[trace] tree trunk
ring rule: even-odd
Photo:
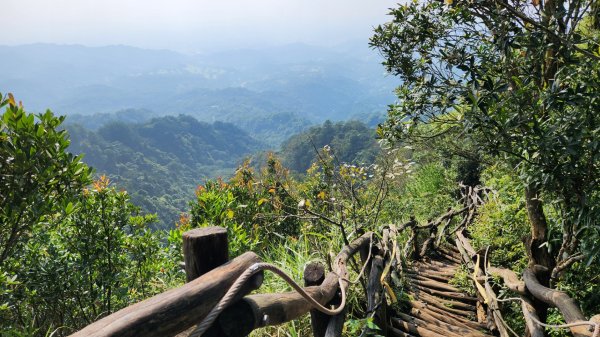
[[[555,264],[554,260],[548,251],[547,240],[547,235],[548,227],[546,218],[544,213],[542,201],[540,199],[540,191],[536,186],[530,185],[525,188],[526,207],[530,224],[531,235],[526,241],[526,247],[529,257],[529,267],[533,269],[533,266],[540,265],[548,268],[544,271],[539,271],[536,275],[537,279],[544,287],[550,287],[550,280],[551,272]],[[532,304],[539,317],[542,322],[546,322],[548,305],[540,300],[533,298]]]

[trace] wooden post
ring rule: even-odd
[[[183,234],[183,250],[187,280],[189,282],[215,268],[220,266],[228,261],[228,248],[227,229],[222,227],[212,226],[213,227],[198,228],[188,231]]]
[[[367,287],[367,313],[369,314],[375,311],[375,322],[382,331],[381,335],[387,336],[388,334],[386,308],[387,304],[380,280],[384,267],[384,259],[380,256],[376,255],[373,259]]]
[[[344,325],[344,319],[346,314],[346,310],[332,317],[314,309],[310,311],[310,324],[311,324],[314,337],[322,337],[341,336],[341,330]],[[316,286],[321,285],[325,279],[325,267],[319,263],[310,263],[304,270],[304,286]],[[341,302],[341,297],[336,294],[332,301],[328,303],[328,306],[338,306]]]
[[[307,265],[304,271],[303,277],[305,286],[319,286],[324,281],[325,277],[325,270],[323,265],[317,262],[312,262]],[[329,316],[314,309],[310,311],[311,321],[311,325],[314,337],[324,337],[329,319]]]
[[[349,308],[345,307],[342,312],[334,316],[330,317],[326,332],[325,337],[340,337],[342,336],[343,326],[345,321],[345,317],[348,310],[348,309]],[[339,303],[335,304],[339,305]]]
[[[227,229],[222,227],[214,226],[209,227],[195,228],[184,233],[182,237],[183,242],[184,268],[188,282],[197,278],[228,261],[228,244]],[[207,331],[206,336],[222,336],[221,332],[213,326]],[[186,337],[192,334],[197,327],[192,327],[187,330],[174,337]]]

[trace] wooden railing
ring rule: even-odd
[[[206,227],[192,230],[183,234],[183,246],[185,266],[188,283],[120,310],[89,325],[71,336],[75,337],[92,336],[96,337],[119,336],[174,336],[180,334],[185,337],[194,331],[194,326],[202,321],[217,304],[236,280],[242,273],[261,261],[255,253],[248,252],[228,262],[227,230],[219,227]],[[310,312],[313,329],[315,336],[340,336],[344,321],[345,311],[335,316],[328,316],[313,310],[311,304],[297,292],[246,295],[261,286],[264,276],[260,271],[250,279],[236,296],[232,304],[219,317],[205,336],[245,336],[255,329],[266,326],[282,324]],[[372,243],[373,233],[366,233],[344,247],[333,261],[332,271],[325,274],[323,265],[311,264],[305,271],[305,292],[322,305],[337,305],[339,301],[339,287],[348,288],[348,274],[347,266],[350,258],[359,251],[363,257],[369,256],[368,250]]]
[[[367,301],[366,314],[373,318],[381,330],[378,334],[387,335],[389,318],[387,313],[386,294],[391,292],[390,280],[396,280],[404,258],[419,259],[439,246],[443,236],[450,242],[454,242],[461,254],[463,262],[472,272],[471,278],[478,294],[477,311],[478,320],[501,337],[508,337],[510,330],[502,316],[498,299],[488,277],[492,274],[500,275],[507,287],[519,296],[529,334],[534,337],[545,336],[530,299],[536,299],[558,308],[567,323],[579,323],[587,321],[576,303],[563,292],[544,287],[537,281],[535,267],[524,270],[523,281],[511,270],[489,266],[487,252],[478,252],[473,249],[466,234],[467,227],[474,219],[477,207],[481,204],[478,190],[470,188],[464,196],[464,207],[451,210],[424,225],[419,225],[414,219],[400,226],[387,225],[378,236],[370,232],[357,238],[342,249],[332,262],[328,274],[322,264],[312,263],[305,268],[303,290],[320,304],[328,307],[340,305],[341,293],[347,290],[350,282],[347,266],[355,254],[359,252],[365,278],[362,282]],[[125,308],[95,322],[72,335],[101,337],[114,336],[193,336],[198,326],[221,300],[240,275],[262,261],[254,252],[248,252],[228,261],[227,229],[216,227],[207,227],[186,232],[183,236],[183,252],[188,283]],[[243,285],[230,304],[219,315],[204,336],[246,336],[255,329],[271,325],[278,325],[298,318],[310,312],[313,335],[317,337],[330,336],[341,336],[346,310],[331,316],[318,311],[297,291],[269,294],[248,294],[262,285],[263,273],[258,271]],[[599,337],[600,328],[589,324],[568,326],[574,335]],[[411,233],[404,247],[399,247],[398,237],[405,229]],[[463,215],[462,220],[452,231],[448,227],[455,215]],[[591,323],[600,323],[600,314],[591,318]]]
[[[183,235],[183,252],[188,283],[184,285],[125,308],[89,325],[71,336],[184,336],[195,335],[196,327],[218,303],[239,276],[261,260],[255,253],[248,252],[228,262],[227,230],[219,226],[190,230]],[[413,220],[397,228],[392,225],[386,226],[378,236],[368,232],[343,247],[330,266],[331,271],[326,274],[324,265],[316,263],[309,264],[304,271],[304,291],[322,305],[338,307],[341,300],[341,291],[346,291],[349,285],[347,266],[355,254],[359,252],[365,278],[361,281],[365,292],[367,305],[366,312],[380,328],[383,335],[387,335],[388,324],[386,294],[392,293],[391,279],[399,279],[396,270],[402,266],[403,254],[413,250],[412,255],[424,254],[428,247],[437,245],[439,241],[433,233],[438,226],[446,226],[454,216],[472,211],[468,207],[456,210],[450,209],[440,217],[420,226]],[[248,294],[262,285],[263,273],[257,273],[243,288],[213,323],[206,336],[245,336],[255,329],[271,325],[278,325],[298,318],[310,312],[313,335],[317,337],[328,336],[341,336],[346,310],[331,316],[318,311],[301,295],[296,291],[266,294]],[[398,235],[408,229],[413,235],[404,248],[398,246]],[[417,234],[425,231],[428,236],[422,249],[417,249]]]
[[[495,327],[501,337],[509,336],[505,322],[499,310],[498,298],[490,283],[490,275],[496,275],[502,278],[506,287],[520,297],[510,299],[520,301],[524,319],[530,336],[535,337],[545,337],[544,326],[540,325],[540,320],[532,304],[532,299],[538,300],[558,309],[563,316],[566,323],[562,328],[568,328],[575,337],[589,336],[598,337],[600,333],[600,315],[596,315],[587,320],[576,302],[564,292],[546,287],[540,284],[536,276],[536,269],[544,269],[540,266],[524,269],[523,276],[524,281],[520,280],[516,273],[509,269],[494,267],[489,264],[486,252],[476,252],[471,246],[462,231],[457,233],[456,243],[463,256],[463,259],[470,269],[477,271],[477,276],[472,277],[474,282],[480,291],[480,297],[485,298],[488,312],[492,318]]]

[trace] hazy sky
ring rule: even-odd
[[[321,45],[334,44],[350,40],[366,39],[371,35],[372,27],[386,21],[388,8],[394,7],[397,1],[383,0],[0,0],[0,45],[8,45],[42,42],[93,45],[123,44],[149,48],[163,48],[191,52],[257,45],[274,45],[298,42]]]

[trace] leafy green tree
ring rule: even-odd
[[[598,215],[600,172],[600,114],[600,89],[597,20],[597,1],[488,1],[466,2],[449,0],[444,3],[437,1],[412,2],[400,5],[391,11],[392,20],[376,28],[371,44],[384,54],[386,69],[404,81],[397,91],[399,102],[391,107],[388,119],[380,130],[380,135],[389,139],[408,141],[425,141],[450,132],[456,132],[470,141],[485,155],[499,159],[518,169],[524,188],[525,202],[530,225],[530,235],[527,245],[530,266],[537,264],[547,267],[549,272],[537,274],[541,282],[548,285],[552,276],[557,277],[572,264],[585,259],[590,264],[600,253]],[[557,224],[549,221],[543,205],[549,202],[556,206],[561,216]],[[544,304],[537,306],[543,316]]]
[[[230,248],[234,256],[255,247],[266,247],[289,237],[299,235],[301,224],[296,214],[297,210],[298,198],[292,196],[295,183],[289,176],[288,170],[283,167],[278,159],[272,153],[267,155],[267,162],[265,167],[257,174],[251,166],[249,160],[245,161],[236,171],[235,175],[227,182],[220,179],[210,180],[196,189],[196,199],[190,203],[190,226],[197,227],[212,225],[218,225],[227,227],[230,233],[230,239],[235,241],[231,243]]]
[[[55,117],[50,111],[36,116],[26,113],[10,94],[5,96],[0,95],[0,105],[7,108],[0,120],[0,316],[2,335],[13,336],[46,335],[50,334],[65,335],[99,318],[134,302],[159,292],[181,280],[177,263],[180,259],[170,246],[164,246],[163,233],[151,231],[149,225],[157,219],[155,215],[141,215],[138,208],[131,203],[127,192],[115,190],[104,175],[90,186],[91,169],[80,161],[81,156],[75,156],[68,152],[69,141],[67,133],[60,129],[64,117]]]
[[[35,116],[26,112],[21,104],[16,103],[11,93],[5,96],[0,95],[0,108],[6,107],[0,122],[0,268],[4,265],[6,260],[18,246],[26,242],[33,227],[39,224],[51,224],[50,218],[59,213],[69,213],[73,208],[70,199],[79,192],[90,180],[90,169],[81,162],[81,156],[75,156],[67,151],[70,142],[65,131],[59,128],[65,117],[55,117],[49,110],[42,114]]]
[[[598,156],[598,109],[597,52],[597,35],[584,33],[582,26],[588,5],[587,1],[561,2],[533,5],[519,2],[499,3],[484,0],[473,6],[461,3],[446,5],[434,2],[404,5],[392,11],[393,21],[377,28],[371,43],[385,53],[387,70],[403,78],[404,84],[397,90],[401,102],[389,111],[390,116],[381,133],[391,139],[411,139],[435,136],[430,132],[444,132],[450,128],[459,128],[488,154],[500,156],[521,169],[523,180],[525,184],[534,240],[546,241],[546,222],[539,197],[542,191],[563,199],[562,210],[568,221],[564,225],[566,238],[559,259],[572,255],[578,246],[568,244],[580,227],[573,221],[583,214],[589,215],[599,177]],[[534,263],[554,266],[554,261],[544,261],[543,253],[534,249]],[[422,129],[413,126],[424,123],[437,124],[439,128]]]
[[[14,284],[4,283],[12,290],[1,298],[8,304],[0,313],[0,318],[16,331],[37,335],[56,330],[59,335],[67,334],[119,309],[162,291],[179,282],[177,260],[161,241],[163,232],[152,231],[149,226],[157,216],[139,214],[139,208],[130,203],[128,194],[111,187],[107,178],[102,176],[73,202],[78,206],[68,216],[55,219],[56,223],[48,229],[38,224],[32,228],[32,236],[22,249],[12,255],[8,261],[8,272],[14,276]]]

